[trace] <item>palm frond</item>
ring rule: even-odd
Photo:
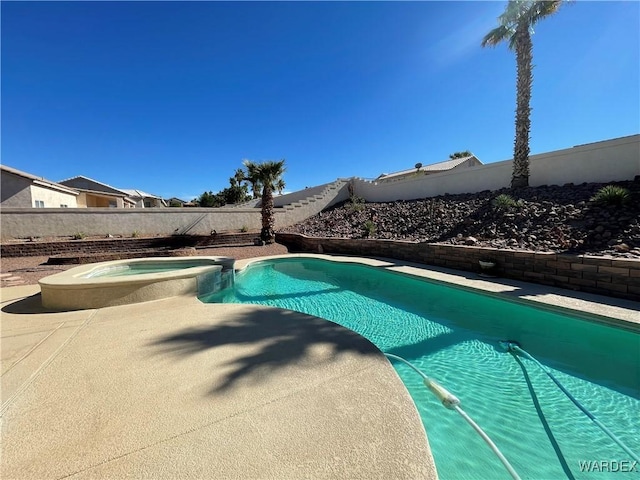
[[[524,20],[531,26],[535,25],[539,21],[557,12],[561,6],[563,2],[562,0],[540,0],[533,2],[532,6],[524,12]]]
[[[482,40],[482,46],[494,46],[506,40],[509,40],[509,48],[513,50],[516,42],[515,35],[516,31],[520,28],[527,28],[533,33],[532,27],[540,20],[557,12],[563,3],[568,0],[509,0],[504,12],[498,18],[499,26],[490,31]]]
[[[500,25],[489,32],[483,39],[481,44],[483,47],[487,46],[495,46],[507,39],[513,36],[513,30],[509,26],[505,25]]]

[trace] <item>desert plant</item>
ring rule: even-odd
[[[594,196],[590,200],[596,204],[607,205],[614,205],[619,206],[627,203],[630,199],[631,195],[628,189],[615,185],[606,185],[598,190]]]
[[[353,195],[350,197],[350,201],[349,208],[353,211],[360,211],[364,209],[364,207],[365,199],[361,197],[355,196],[357,195]]]
[[[140,236],[140,233],[136,230],[134,230],[131,235],[132,238],[136,238]]]
[[[240,228],[240,232],[244,233],[249,231],[248,227],[246,225],[244,225]]]
[[[495,210],[508,210],[514,207],[519,206],[519,202],[513,199],[514,198],[507,194],[500,194],[492,200],[492,205]]]
[[[82,232],[77,232],[73,234],[72,237],[75,240],[80,240],[85,238],[86,236],[87,235]]]
[[[364,236],[366,237],[370,237],[376,234],[377,228],[376,224],[371,220],[367,220],[363,225]]]

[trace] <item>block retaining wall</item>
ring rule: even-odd
[[[408,261],[480,273],[479,260],[492,259],[497,265],[491,272],[497,276],[592,293],[640,301],[640,260],[597,256],[545,253],[466,246],[459,246],[401,241],[335,238],[315,238],[297,234],[278,233],[275,240],[294,252],[329,253],[393,258]]]
[[[41,242],[37,241],[29,242],[7,243],[0,245],[0,256],[5,257],[32,256],[51,256],[71,253],[76,254],[95,255],[110,252],[130,252],[157,249],[176,249],[192,247],[212,247],[226,245],[246,245],[253,244],[253,239],[259,237],[259,233],[248,233],[221,234],[206,236],[191,235],[179,236],[144,238],[129,238],[91,239]]]

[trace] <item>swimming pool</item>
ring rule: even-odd
[[[484,428],[523,478],[608,478],[603,469],[619,468],[614,478],[636,477],[631,459],[567,399],[539,368],[525,358],[518,360],[498,347],[499,340],[514,340],[549,368],[576,397],[635,452],[640,451],[640,360],[640,337],[638,333],[530,306],[353,263],[346,264],[307,258],[258,261],[237,274],[235,286],[201,299],[206,302],[247,303],[276,306],[315,315],[343,325],[368,338],[383,351],[404,357],[461,399],[463,408]],[[443,409],[424,387],[421,379],[406,365],[393,363],[413,398],[424,422],[440,478],[508,478],[503,467],[478,436],[454,413]]]
[[[186,259],[174,259],[170,256],[168,261],[164,261],[151,259],[141,259],[127,260],[116,262],[106,262],[101,266],[94,268],[78,276],[82,278],[118,277],[171,272],[214,265],[224,265],[220,262],[213,262],[209,260],[202,260],[199,258],[186,257]],[[233,261],[226,261],[232,266],[226,268],[233,268]]]

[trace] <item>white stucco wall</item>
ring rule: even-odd
[[[531,155],[530,160],[530,182],[531,186],[550,185],[562,185],[566,183],[580,184],[586,182],[593,182],[602,183],[611,181],[630,180],[640,173],[640,134],[617,139],[594,143],[537,155]]]
[[[447,194],[465,193],[499,189],[509,185],[511,177],[512,161],[507,161],[453,171],[411,178],[404,181],[377,183],[360,179],[354,179],[354,192],[356,196],[363,197],[369,202],[381,202],[422,198]]]
[[[77,207],[76,199],[76,195],[43,185],[31,179],[3,170],[2,169],[0,190],[2,199],[2,207],[28,208],[36,206],[36,200],[43,201],[45,209],[53,207],[58,208],[63,204],[71,208]]]
[[[117,235],[130,236],[135,232],[141,235],[169,235],[180,233],[194,223],[196,225],[187,233],[208,235],[213,229],[220,232],[238,230],[245,228],[252,230],[261,229],[261,216],[260,209],[209,209],[205,208],[167,209],[61,208],[42,209],[2,208],[2,238],[26,238],[34,236],[70,236],[80,232],[86,235]],[[276,227],[284,218],[284,210],[276,213]]]
[[[44,201],[45,208],[60,208],[61,205],[67,205],[68,208],[77,208],[77,196],[35,185],[31,185],[31,200],[32,198],[31,206],[35,207],[36,200]]]
[[[586,182],[603,183],[611,181],[632,180],[636,175],[640,175],[640,134],[626,137],[530,156],[530,177],[529,182],[531,186],[552,185],[562,185],[568,183],[580,184]],[[435,196],[444,194],[471,193],[487,190],[494,190],[510,186],[512,170],[512,159],[484,165],[461,169],[456,169],[448,172],[416,177],[407,180],[390,183],[377,183],[360,179],[354,181],[355,194],[371,202],[406,200]]]

